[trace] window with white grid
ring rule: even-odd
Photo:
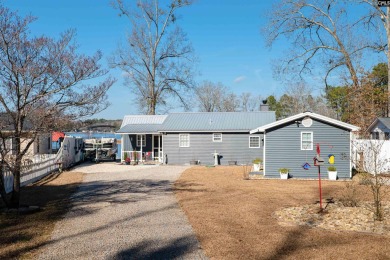
[[[249,148],[260,148],[260,137],[258,136],[250,136],[249,139]]]
[[[179,147],[190,147],[190,135],[188,134],[179,134]]]
[[[313,133],[311,132],[301,132],[301,150],[313,150]]]

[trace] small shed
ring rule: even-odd
[[[378,117],[371,123],[366,132],[370,134],[371,139],[380,140],[389,140],[390,138],[390,118],[388,117]]]
[[[279,177],[279,168],[288,168],[290,177],[305,178],[317,178],[318,168],[314,166],[313,159],[316,155],[316,146],[319,145],[321,153],[321,157],[325,159],[324,167],[321,168],[325,174],[330,163],[327,156],[333,156],[334,160],[334,165],[337,169],[339,178],[344,179],[352,177],[352,166],[351,155],[352,157],[351,141],[353,138],[353,132],[358,130],[359,128],[353,125],[349,124],[311,112],[304,112],[257,128],[250,131],[251,134],[264,133],[263,160],[264,176],[269,177]]]

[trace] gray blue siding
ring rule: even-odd
[[[290,176],[298,178],[318,178],[318,167],[314,167],[313,158],[316,154],[316,143],[320,143],[321,156],[325,161],[325,165],[321,167],[321,176],[327,177],[328,157],[329,154],[335,154],[335,163],[334,165],[337,169],[339,178],[350,178],[350,131],[313,119],[313,124],[309,127],[305,127],[301,124],[298,128],[296,123],[292,122],[267,130],[265,141],[265,162],[264,164],[266,177],[275,177],[279,178],[279,168],[290,168]],[[313,150],[301,150],[301,132],[313,132]],[[309,170],[303,170],[302,165],[307,162],[312,166]]]
[[[202,165],[214,165],[214,158],[212,154],[215,151],[223,157],[220,159],[221,165],[227,165],[229,161],[233,160],[240,164],[251,163],[254,158],[263,158],[263,147],[257,148],[249,148],[249,136],[260,136],[260,142],[263,137],[262,134],[249,135],[249,133],[222,133],[222,142],[213,142],[213,133],[190,133],[190,147],[179,147],[179,133],[168,133],[163,136],[163,153],[166,154],[168,160],[168,164],[187,164],[192,160],[200,160]]]
[[[140,151],[141,149],[141,147],[136,146],[136,135],[131,134],[129,135],[125,135],[124,142],[122,145],[122,150],[125,151]],[[148,152],[152,151],[152,135],[150,134],[146,134],[146,146],[142,148],[143,152]]]

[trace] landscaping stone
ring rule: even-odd
[[[306,205],[299,207],[292,207],[280,209],[273,214],[278,220],[281,225],[305,225],[322,228],[327,230],[348,231],[366,232],[380,234],[390,236],[390,203],[386,202],[383,203],[384,219],[383,221],[374,221],[373,204],[365,201],[356,207],[346,207],[339,201],[328,205],[324,200],[323,205],[325,209],[323,213],[319,213],[319,204]]]

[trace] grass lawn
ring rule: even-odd
[[[199,166],[186,170],[175,184],[176,195],[207,255],[212,259],[378,259],[390,259],[390,236],[359,232],[347,231],[335,231],[307,226],[292,225],[288,226],[279,224],[274,212],[283,208],[301,206],[315,203],[319,200],[318,187],[318,181],[310,180],[244,180],[241,166],[208,168]],[[341,199],[345,191],[345,183],[341,181],[323,181],[323,198]],[[368,186],[359,185],[357,197],[360,201],[372,201],[372,196]]]
[[[61,174],[54,174],[47,177],[37,183],[21,188],[21,205],[34,205],[43,208],[39,212],[28,214],[24,214],[10,213],[5,211],[5,206],[1,200],[0,204],[0,259],[35,259],[39,253],[39,249],[49,241],[51,233],[57,220],[61,219],[70,207],[69,198],[76,190],[83,177],[83,173],[69,172],[64,172]]]

